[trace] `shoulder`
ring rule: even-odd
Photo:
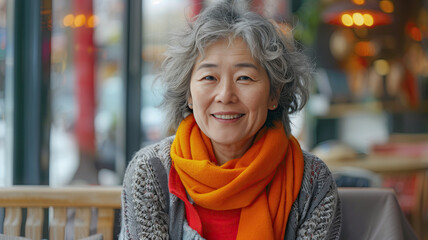
[[[298,199],[296,201],[302,220],[311,214],[315,207],[316,207],[332,192],[336,192],[336,186],[332,175],[326,164],[320,159],[314,155],[308,152],[303,151],[304,161],[304,172],[300,191]]]
[[[135,153],[133,158],[127,167],[123,182],[123,189],[122,200],[123,204],[127,210],[124,213],[128,220],[128,225],[134,225],[134,228],[130,228],[133,232],[134,236],[138,235],[141,239],[152,236],[158,236],[164,240],[168,233],[168,191],[162,186],[165,186],[167,177],[159,174],[167,174],[171,164],[169,155],[170,147],[174,137],[168,137],[160,142],[147,146]]]
[[[156,161],[160,161],[162,165],[168,173],[168,171],[171,165],[170,152],[170,148],[171,144],[174,139],[174,136],[170,136],[156,143],[143,147],[139,151],[135,153],[132,159],[128,164],[125,172],[124,179],[124,183],[129,183],[136,180],[138,173],[142,170],[144,171],[149,163],[150,160],[153,159]]]
[[[340,229],[340,221],[335,221],[340,218],[340,200],[337,193],[337,189],[330,171],[325,163],[316,156],[303,150],[304,164],[304,172],[299,195],[293,205],[289,215],[289,219],[286,232],[287,239],[305,238],[308,233],[312,234],[319,231],[324,234],[322,239],[326,239],[328,234],[335,235]]]
[[[146,146],[142,148],[137,152],[134,155],[127,167],[127,172],[139,166],[146,164],[148,160],[155,158],[159,159],[164,167],[169,170],[171,164],[170,157],[170,149],[173,139],[174,141],[174,136],[170,136],[156,143]]]
[[[303,176],[300,193],[301,196],[298,198],[305,198],[319,199],[326,195],[332,188],[336,188],[333,177],[329,169],[325,163],[321,159],[309,152],[303,150],[304,162],[304,171]]]
[[[338,194],[336,185],[332,175],[326,164],[320,159],[314,155],[304,151],[303,153],[305,161],[305,169],[300,192],[294,210],[298,211],[294,216],[296,221],[294,224],[298,238],[304,238],[311,236],[310,238],[319,239],[337,239],[340,234],[341,226],[341,213],[340,200]]]
[[[170,147],[174,137],[167,137],[159,142],[142,148],[136,153],[134,155],[127,167],[124,177],[123,186],[124,191],[128,193],[133,201],[142,202],[138,200],[146,199],[148,191],[162,198],[166,197],[164,191],[162,181],[168,178],[169,170],[171,165],[170,152]],[[166,176],[160,176],[160,172],[166,174]],[[167,206],[161,206],[165,208]]]
[[[303,151],[304,163],[304,178],[302,184],[304,183],[311,184],[322,184],[326,182],[327,181],[332,180],[331,172],[330,171],[326,164],[319,158],[311,153],[306,151]]]
[[[169,174],[169,170],[171,166],[170,147],[174,137],[172,136],[164,139],[157,143],[144,147],[134,154],[134,155],[127,167],[123,181],[125,190],[130,193],[137,194],[145,191],[141,188],[152,185],[155,185],[155,189],[160,187],[159,180],[157,179],[156,168],[159,166],[164,168],[166,173]]]

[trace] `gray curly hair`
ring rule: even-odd
[[[190,94],[190,81],[192,69],[199,54],[203,55],[206,47],[220,39],[241,37],[249,47],[254,58],[265,68],[270,80],[270,96],[278,100],[278,106],[274,111],[269,111],[265,125],[272,128],[274,121],[282,121],[286,134],[291,135],[290,119],[289,115],[301,110],[309,98],[308,85],[312,75],[312,69],[305,55],[300,52],[294,45],[294,40],[288,38],[284,35],[276,24],[257,14],[228,1],[224,1],[207,8],[196,18],[194,22],[189,22],[188,27],[182,32],[173,36],[162,65],[160,80],[163,81],[165,90],[161,106],[166,111],[166,124],[169,132],[175,132],[182,120],[192,111],[188,106],[187,101]]]

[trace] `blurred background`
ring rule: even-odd
[[[156,80],[170,34],[182,27],[203,9],[217,1],[213,0],[42,0],[22,1],[0,0],[0,187],[14,185],[44,185],[59,186],[80,184],[93,185],[120,185],[127,164],[138,149],[164,137],[163,114],[157,107],[161,100],[162,89]],[[316,67],[311,88],[311,98],[304,110],[293,116],[293,133],[300,141],[304,149],[320,156],[333,171],[338,187],[391,187],[395,189],[400,205],[419,236],[428,238],[422,227],[428,223],[428,0],[254,0],[249,3],[255,11],[278,22],[286,34],[295,36],[298,47],[308,55]]]

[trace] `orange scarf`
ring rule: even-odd
[[[192,114],[182,121],[177,131],[176,136],[171,146],[171,153],[172,163],[187,192],[196,204],[208,209],[219,210],[242,209],[238,230],[237,239],[284,239],[286,225],[291,206],[299,194],[303,173],[304,165],[302,151],[295,137],[287,138],[282,126],[268,129],[247,151],[241,158],[231,160],[221,166],[216,165],[209,160],[215,158],[210,140],[201,131],[195,121]]]

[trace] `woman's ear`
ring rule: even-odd
[[[193,109],[193,105],[192,98],[190,95],[187,100],[188,107],[191,109]]]
[[[271,110],[275,110],[278,106],[278,101],[276,97],[271,97],[269,102],[268,109]]]
[[[277,101],[271,101],[271,102],[268,107],[268,109],[273,111],[274,110],[278,107],[278,105]]]

